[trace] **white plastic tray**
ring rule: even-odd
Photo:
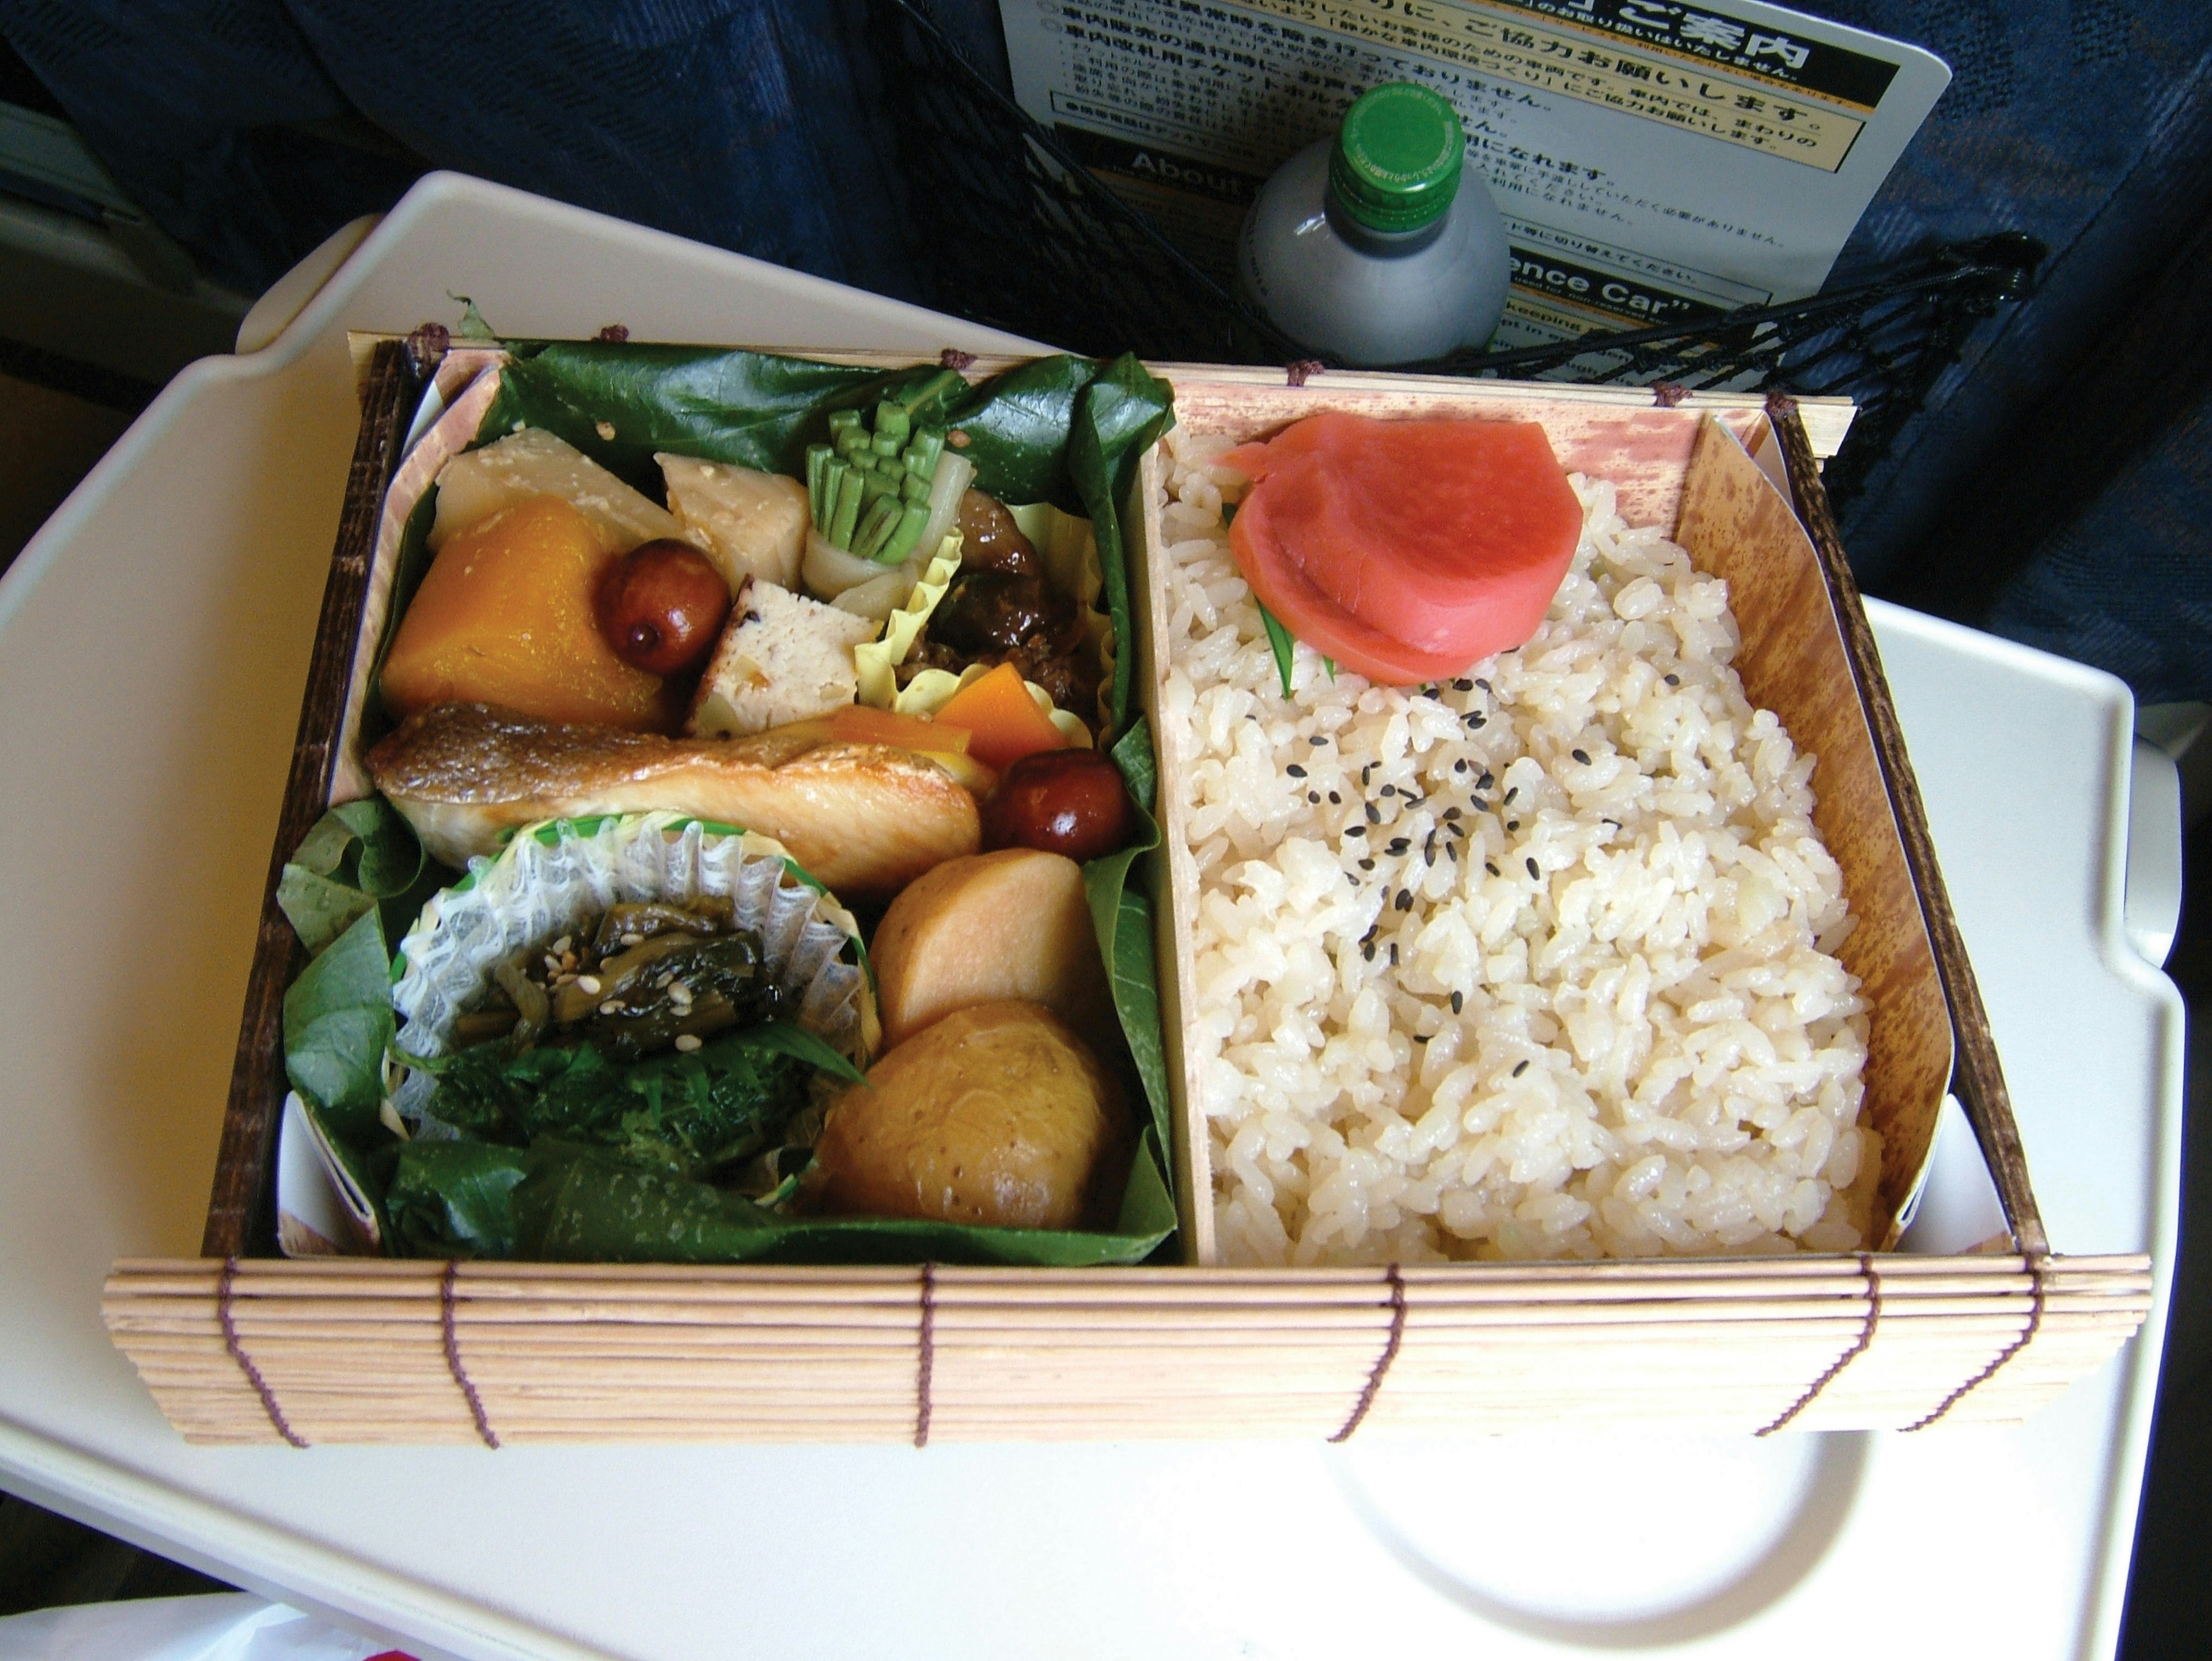
[[[1547,1657],[1679,1644],[1698,1657],[1852,1657],[1882,1645],[1929,1654],[2102,1658],[2114,1649],[2161,1334],[2177,1197],[2182,1013],[2178,995],[2130,949],[2124,925],[2130,706],[2109,677],[1889,607],[1871,608],[1953,892],[2005,1057],[2045,1220],[2061,1251],[2151,1251],[2160,1274],[2152,1319],[2115,1362],[2021,1429],[1720,1443],[1612,1438],[1188,1446],[520,1450],[189,1449],[169,1430],[99,1323],[99,1285],[114,1256],[196,1251],[261,884],[356,416],[343,332],[451,318],[465,293],[505,331],[577,336],[621,321],[638,337],[830,346],[1006,348],[1006,336],[477,182],[436,175],[419,185],[265,351],[198,364],[172,385],[0,581],[0,931],[16,961],[0,1015],[0,1481],[15,1491],[270,1595],[384,1632],[424,1657],[1066,1657],[1343,1658],[1377,1648]],[[1950,1148],[1918,1231],[1973,1228],[1979,1161],[1966,1141]]]

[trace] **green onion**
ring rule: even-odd
[[[840,483],[830,522],[823,533],[833,544],[842,549],[848,549],[862,502],[862,475],[857,469],[848,472]]]

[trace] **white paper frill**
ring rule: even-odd
[[[761,834],[712,830],[679,815],[629,815],[579,826],[563,822],[524,827],[495,858],[471,860],[469,880],[434,897],[400,944],[404,967],[394,991],[398,1051],[428,1058],[448,1052],[458,1015],[478,1002],[498,962],[574,931],[618,903],[683,902],[708,895],[732,899],[735,924],[759,934],[769,976],[780,985],[802,991],[796,1021],[864,1067],[879,1034],[865,970],[858,963],[857,924],[833,898],[796,880],[782,845]],[[400,1114],[434,1136],[440,1128],[422,1117],[435,1082],[427,1074],[403,1069],[391,1098]]]

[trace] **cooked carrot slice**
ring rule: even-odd
[[[935,713],[935,725],[966,727],[973,735],[968,752],[994,768],[1004,769],[1027,755],[1064,747],[1065,739],[1033,699],[1018,671],[1010,664],[1001,664],[963,688]]]
[[[882,744],[923,752],[966,753],[972,736],[965,727],[948,727],[934,719],[857,704],[840,706],[830,718],[830,736],[839,742]]]

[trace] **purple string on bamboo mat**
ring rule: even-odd
[[[1766,1437],[1784,1428],[1804,1410],[1845,1367],[1869,1347],[1881,1314],[1881,1285],[1869,1254],[1860,1253],[1857,1260],[1867,1284],[1868,1309],[1854,1343],[1814,1380],[1790,1407],[1771,1422],[1755,1433],[1758,1437]]]
[[[1767,393],[1765,401],[1765,409],[1773,420],[1779,421],[1796,414],[1799,407],[1796,398],[1785,391],[1774,391]]]
[[[455,1314],[458,1263],[447,1261],[441,1281],[441,1321],[444,1353],[450,1373],[464,1395],[480,1438],[487,1446],[495,1451],[502,1443],[491,1427],[477,1387],[467,1375],[459,1355]]]
[[[1286,384],[1292,388],[1303,387],[1311,377],[1323,372],[1328,366],[1318,359],[1295,361],[1285,367]]]
[[[1385,1377],[1401,1349],[1407,1312],[1406,1289],[1399,1265],[1394,1262],[1387,1266],[1386,1274],[1390,1290],[1391,1320],[1386,1343],[1374,1366],[1351,1413],[1340,1429],[1328,1439],[1331,1443],[1344,1443],[1357,1431],[1371,1408]]]
[[[1661,380],[1651,385],[1655,405],[1661,408],[1674,408],[1683,403],[1689,394],[1689,388],[1679,383]]]
[[[2033,1290],[2029,1318],[2021,1335],[2003,1348],[1982,1370],[1950,1393],[1929,1415],[1904,1428],[1905,1434],[1927,1428],[1943,1418],[1961,1399],[1995,1374],[2034,1339],[2039,1330],[2045,1307],[2045,1258],[2028,1259],[2025,1266],[2031,1276]]]
[[[975,362],[975,355],[957,349],[947,348],[941,352],[939,361],[942,367],[957,371],[964,371]]]
[[[932,1381],[933,1368],[934,1283],[933,1264],[925,1263],[921,1271],[917,1388],[918,1407],[914,1446],[919,1449],[927,1445],[933,1411]]]
[[[285,1441],[295,1448],[307,1448],[311,1445],[290,1426],[262,1373],[245,1352],[237,1331],[233,1307],[234,1284],[240,1260],[235,1256],[226,1258],[219,1277],[217,1291],[217,1312],[227,1349],[258,1395],[270,1421]]]

